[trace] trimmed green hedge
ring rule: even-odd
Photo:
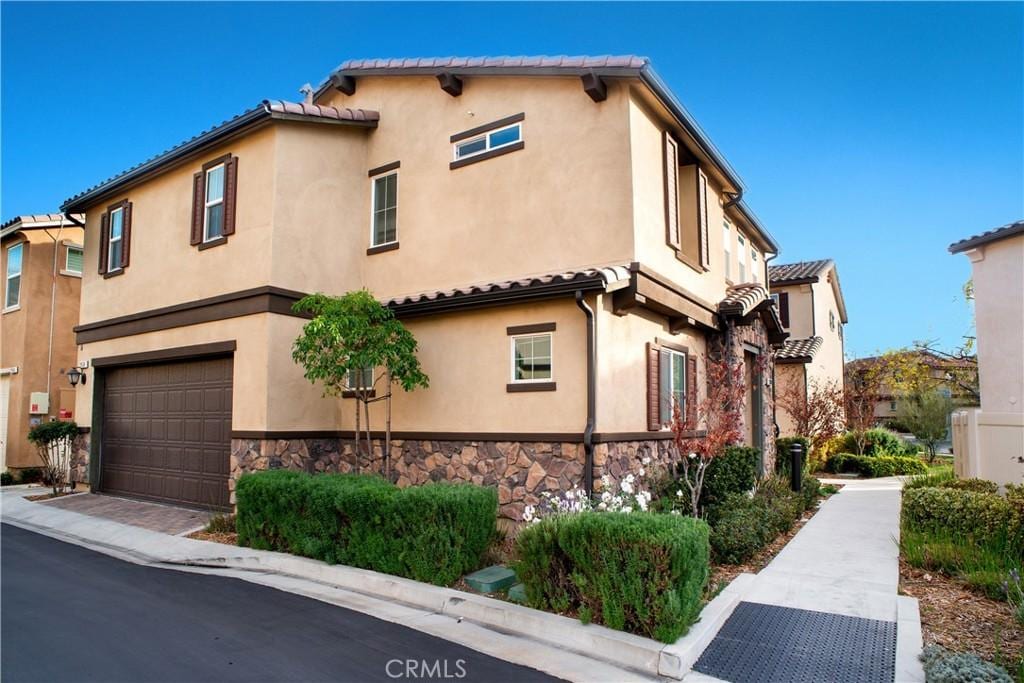
[[[684,634],[700,614],[702,592],[709,575],[708,527],[704,521],[685,516],[647,513],[584,512],[579,514],[551,516],[522,529],[517,539],[518,562],[516,570],[531,606],[557,612],[576,611],[584,624],[590,621],[671,644]]]
[[[913,529],[925,531],[935,530],[958,535],[968,536],[981,543],[1007,541],[1011,547],[1024,551],[1024,501],[1012,496],[1004,497],[997,494],[945,487],[917,488],[904,491],[902,503],[902,520]]]
[[[760,452],[757,448],[737,446],[731,446],[720,456],[712,459],[706,471],[701,497],[701,506],[706,507],[712,506],[725,499],[729,494],[752,491],[757,481]]]
[[[863,455],[869,456],[888,455],[902,455],[905,451],[904,441],[895,433],[884,428],[877,427],[867,430],[864,434],[864,450]],[[851,453],[857,453],[857,433],[852,431],[843,435],[842,450]]]
[[[825,465],[826,471],[836,473],[855,473],[867,477],[884,477],[888,476],[926,474],[928,470],[927,466],[918,458],[913,456],[890,456],[886,455],[866,456],[860,456],[848,453],[840,453],[829,457]]]
[[[237,524],[239,545],[286,552],[326,561],[360,567],[441,585],[449,585],[468,572],[477,569],[496,531],[497,497],[495,489],[464,484],[435,483],[401,489],[376,476],[333,474],[310,475],[292,471],[276,470],[243,475],[237,484]]]

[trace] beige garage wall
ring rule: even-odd
[[[423,369],[430,378],[430,388],[406,393],[396,387],[393,409],[393,429],[403,431],[460,432],[563,432],[582,433],[586,419],[586,356],[585,317],[571,298],[446,315],[438,318],[410,320],[406,323],[419,342],[419,358]],[[511,342],[506,327],[549,322],[557,323],[553,338],[553,373],[557,391],[508,393],[506,387],[511,378]],[[341,420],[345,431],[354,428],[355,399],[344,399]],[[384,406],[382,402],[373,407],[371,423],[374,430],[384,429]]]
[[[647,369],[646,344],[661,339],[685,346],[697,355],[699,372],[698,386],[700,394],[704,395],[704,357],[706,346],[703,334],[696,330],[688,330],[682,334],[670,335],[666,319],[639,308],[627,316],[617,316],[612,311],[611,296],[604,296],[598,305],[598,389],[596,431],[603,433],[614,432],[642,432],[647,430]]]
[[[268,127],[210,150],[194,160],[160,175],[143,184],[88,208],[80,322],[87,323],[268,284],[270,280],[271,224],[274,193],[274,127]],[[228,153],[238,156],[238,177],[236,231],[226,244],[201,251],[190,243],[193,175],[204,163]],[[124,199],[132,201],[132,221],[130,243],[130,264],[121,275],[105,279],[98,272],[101,216],[108,206]]]
[[[234,379],[232,428],[238,430],[264,430],[268,414],[268,327],[270,314],[259,314],[85,344],[79,351],[77,359],[90,361],[97,358],[162,350],[215,342],[236,341],[233,372]],[[83,426],[91,425],[95,369],[88,368],[89,384],[78,386],[76,401],[77,411],[76,422]]]

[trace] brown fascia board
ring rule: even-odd
[[[218,145],[248,134],[273,120],[338,125],[361,128],[376,128],[377,120],[358,121],[342,120],[319,117],[305,116],[273,111],[263,104],[203,133],[155,157],[66,200],[61,207],[63,213],[84,213],[87,208],[127,189],[191,161],[197,156],[214,145]]]

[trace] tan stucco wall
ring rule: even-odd
[[[706,346],[703,334],[695,330],[688,330],[679,334],[671,334],[665,318],[637,308],[630,315],[618,316],[612,312],[612,296],[604,296],[599,303],[597,325],[597,345],[599,357],[596,432],[644,432],[647,428],[647,367],[646,344],[660,339],[687,347],[697,357],[700,376],[697,383],[699,394],[704,395],[706,386],[703,377]]]
[[[790,338],[806,338],[816,335],[816,325],[810,284],[779,287],[777,286],[771,288],[771,293],[788,293],[789,326],[785,328],[790,334]]]
[[[270,230],[274,197],[274,174],[275,128],[264,128],[210,150],[200,157],[87,209],[84,274],[82,284],[81,321],[86,323],[268,284],[270,279],[271,237]],[[207,161],[231,152],[239,158],[236,229],[227,244],[201,251],[190,243],[193,174]],[[132,225],[130,243],[130,264],[121,275],[105,279],[97,273],[101,216],[108,206],[123,199],[132,201]]]
[[[805,376],[806,368],[805,364],[782,364],[775,367],[776,396],[780,397],[784,395],[795,385],[801,393],[806,391],[806,380]],[[796,436],[795,422],[789,413],[782,406],[778,406],[776,412],[776,423],[779,427],[781,437]]]
[[[809,379],[824,385],[832,381],[842,387],[845,363],[841,321],[838,306],[832,286],[823,275],[819,281],[810,285],[814,291],[814,308],[816,335],[822,338],[822,345],[807,369]],[[834,330],[829,326],[829,312],[834,316]]]
[[[61,370],[71,367],[75,361],[75,348],[72,328],[77,324],[81,278],[58,273],[65,266],[66,242],[81,244],[83,237],[82,228],[71,227],[49,229],[49,237],[43,229],[24,230],[9,236],[3,241],[0,259],[0,276],[6,276],[8,248],[20,242],[24,244],[20,301],[19,308],[0,315],[0,367],[18,367],[18,373],[10,376],[9,416],[7,438],[6,463],[9,468],[38,467],[41,463],[34,447],[27,440],[30,417],[29,411],[30,393],[49,391],[49,410],[45,415],[35,415],[44,419],[57,418],[61,407],[61,389],[70,387]],[[56,289],[53,292],[54,239],[58,239]],[[52,357],[50,351],[51,294],[56,302],[53,319]],[[72,417],[78,419],[77,411]]]

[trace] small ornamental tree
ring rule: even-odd
[[[29,431],[28,440],[36,446],[42,461],[46,481],[50,483],[54,495],[58,494],[67,484],[70,467],[74,441],[78,434],[78,427],[75,422],[55,420],[38,424]]]
[[[699,518],[701,514],[700,501],[706,472],[713,459],[723,454],[726,448],[741,441],[745,391],[745,375],[743,362],[730,363],[727,359],[708,359],[706,363],[708,394],[703,401],[690,400],[682,410],[677,402],[673,406],[671,428],[673,432],[673,443],[690,497],[690,509],[693,516]],[[698,430],[703,430],[703,435],[698,435]]]
[[[792,418],[797,435],[805,437],[810,440],[812,451],[815,451],[834,437],[842,433],[844,422],[844,389],[834,380],[820,382],[813,378],[806,387],[801,382],[791,382],[776,398],[776,403]]]
[[[293,359],[304,367],[304,376],[312,382],[323,383],[325,395],[338,396],[349,393],[356,398],[355,429],[356,469],[359,471],[361,411],[365,414],[366,454],[369,462],[372,458],[372,448],[369,405],[380,400],[387,401],[383,475],[390,477],[391,406],[392,386],[397,383],[405,392],[428,386],[429,378],[423,372],[416,356],[417,344],[415,337],[394,316],[392,311],[378,302],[368,290],[357,290],[337,298],[319,293],[307,296],[294,304],[293,311],[313,315],[293,344]],[[383,383],[384,392],[380,397],[375,394],[378,383]]]
[[[948,433],[948,418],[954,407],[952,399],[939,389],[911,395],[899,405],[898,416],[901,421],[919,441],[928,448],[928,463],[934,463],[937,444],[945,439]]]
[[[881,399],[885,384],[886,374],[881,364],[861,364],[856,361],[847,365],[844,389],[846,426],[853,434],[858,455],[862,455],[866,446],[866,432],[874,426],[876,420],[875,413],[877,404]]]

